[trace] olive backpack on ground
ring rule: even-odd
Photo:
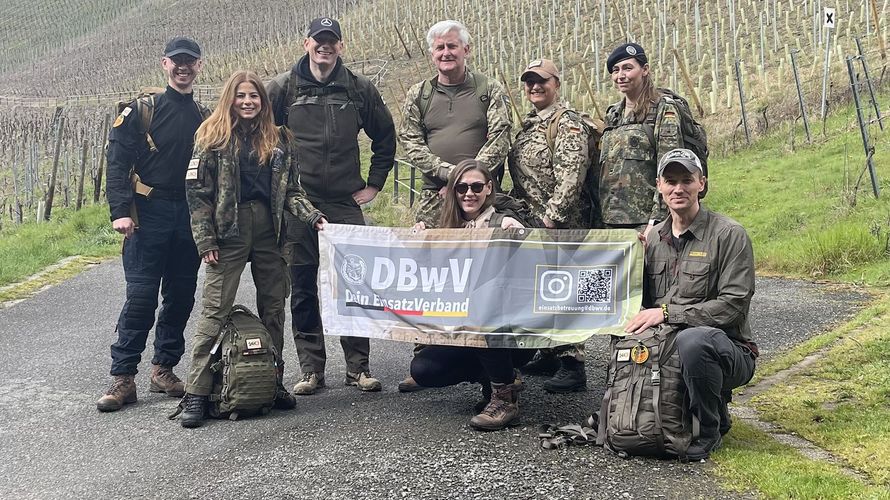
[[[270,335],[260,319],[244,306],[235,304],[222,327],[211,352],[214,362],[211,367],[214,375],[214,385],[209,400],[209,414],[216,418],[228,418],[235,420],[241,416],[265,414],[271,409],[277,392],[277,378],[276,351]]]
[[[688,408],[687,391],[682,376],[678,351],[676,347],[677,332],[671,327],[662,325],[638,335],[612,338],[606,389],[598,415],[596,444],[601,445],[623,457],[642,456],[685,459],[686,451],[698,428]]]

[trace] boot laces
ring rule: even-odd
[[[160,369],[156,374],[156,378],[161,380],[171,385],[181,382],[181,378],[180,380],[171,369]]]
[[[303,374],[301,381],[304,382],[309,382],[314,374],[315,373],[310,372],[308,373]]]
[[[488,405],[482,410],[481,414],[485,415],[489,417],[493,417],[497,414],[503,411],[508,402],[496,398],[492,398]]]
[[[190,413],[203,413],[204,409],[204,399],[199,396],[189,395],[186,400],[185,405],[185,412]]]
[[[106,394],[111,395],[118,395],[127,392],[128,380],[121,378],[115,378],[112,383]]]

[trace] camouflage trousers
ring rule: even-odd
[[[415,222],[424,222],[427,228],[433,228],[438,227],[441,210],[444,201],[439,197],[437,189],[422,189],[415,218]]]
[[[586,359],[585,348],[585,343],[578,343],[576,344],[571,344],[560,346],[550,349],[542,349],[542,354],[549,354],[556,357],[566,357],[573,358],[578,361],[583,363]]]

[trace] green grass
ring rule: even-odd
[[[830,349],[826,356],[804,371],[791,377],[752,399],[754,405],[766,419],[773,421],[843,458],[858,470],[862,471],[875,483],[890,488],[890,368],[890,297],[885,297],[861,317],[872,319],[853,321],[857,326]]]
[[[755,143],[751,148],[727,158],[713,158],[710,164],[711,190],[705,202],[708,206],[735,218],[746,227],[753,241],[758,270],[786,275],[882,285],[890,284],[890,192],[890,159],[881,146],[890,142],[890,130],[880,131],[875,125],[870,131],[877,149],[874,159],[883,195],[880,199],[873,198],[867,174],[854,198],[853,188],[864,163],[862,145],[852,108],[846,108],[830,118],[827,124],[832,136],[828,139],[817,139],[813,145],[801,145],[793,153],[788,145],[790,129],[786,127]]]
[[[847,475],[835,465],[806,458],[797,451],[780,444],[768,435],[744,423],[737,423],[726,437],[723,446],[713,457],[717,465],[716,473],[730,489],[741,492],[749,492],[754,488],[759,495],[766,498],[793,499],[890,499],[890,490],[877,486],[866,485],[854,477]]]
[[[18,225],[6,224],[0,234],[0,286],[19,281],[69,256],[103,257],[113,255],[120,250],[121,237],[112,230],[107,207],[102,205],[84,207],[80,212],[62,209],[54,209],[52,221],[44,223],[29,223]]]

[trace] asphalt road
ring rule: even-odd
[[[345,369],[337,337],[328,338],[328,388],[313,396],[298,397],[298,409],[244,421],[211,421],[200,429],[188,430],[165,418],[178,400],[148,392],[149,353],[139,367],[139,402],[113,414],[98,413],[94,403],[108,385],[109,347],[124,294],[123,272],[118,261],[108,261],[34,297],[0,310],[0,496],[7,498],[381,498],[691,498],[738,497],[721,490],[707,463],[688,464],[646,459],[623,460],[597,447],[574,447],[551,451],[540,449],[536,430],[540,423],[579,423],[592,411],[603,394],[606,340],[599,337],[588,341],[588,392],[557,396],[544,393],[540,378],[528,378],[521,397],[522,425],[507,431],[480,434],[467,426],[480,388],[470,384],[400,395],[395,386],[406,374],[412,345],[372,341],[372,373],[384,382],[383,392],[366,394],[340,384]],[[862,294],[794,281],[760,278],[753,308],[753,325],[764,355],[774,354],[842,320],[867,298]],[[291,387],[299,377],[293,343],[286,343],[286,384]],[[253,287],[246,272],[238,301],[252,306]],[[176,370],[183,377],[188,356]],[[192,334],[197,308],[185,336]]]

